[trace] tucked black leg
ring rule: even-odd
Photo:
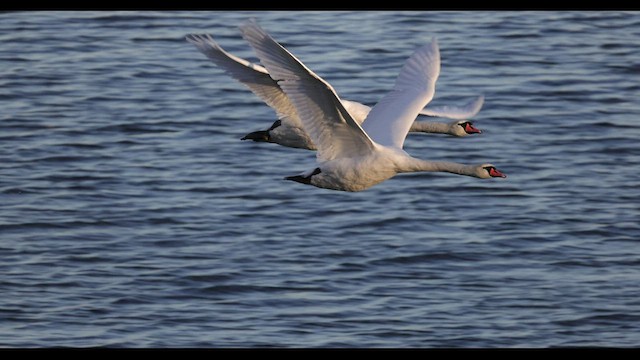
[[[285,180],[289,180],[297,182],[304,184],[310,185],[311,181],[311,178],[315,175],[319,174],[321,172],[320,168],[316,168],[311,174],[306,176],[300,175],[291,176],[285,177]]]
[[[270,139],[269,130],[263,130],[259,131],[256,131],[248,134],[244,136],[241,140],[252,140],[258,142],[269,142]]]
[[[271,137],[269,132],[278,127],[281,126],[281,120],[276,120],[268,130],[255,131],[244,136],[241,140],[252,140],[258,142],[271,142]]]

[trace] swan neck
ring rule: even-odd
[[[401,172],[420,172],[424,171],[429,172],[447,172],[462,175],[475,176],[475,166],[451,162],[433,161],[427,161],[419,159],[412,158],[406,170]]]
[[[444,134],[449,133],[449,128],[450,128],[449,124],[445,123],[428,121],[414,121],[409,131],[414,132],[436,133],[440,133]]]

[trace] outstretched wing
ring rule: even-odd
[[[285,93],[271,77],[265,68],[229,53],[217,44],[209,34],[197,35],[199,34],[190,34],[186,36],[186,40],[193,44],[214,63],[225,71],[235,79],[247,86],[251,91],[262,99],[267,104],[274,109],[280,119],[286,119],[297,127],[303,126],[299,121],[295,107]]]
[[[317,157],[319,161],[324,161],[339,158],[365,155],[372,151],[376,146],[344,107],[332,86],[309,69],[287,50],[268,35],[252,18],[240,27],[244,37],[252,46],[261,62],[289,97],[295,106],[303,127],[317,147]]]
[[[440,55],[437,42],[434,37],[431,43],[418,48],[405,62],[397,78],[393,89],[375,105],[363,123],[363,128],[372,139],[379,144],[401,149],[409,129],[419,113],[431,100],[435,92],[435,86],[440,70]]]
[[[483,105],[484,100],[484,96],[480,95],[475,99],[460,107],[447,105],[443,106],[436,106],[432,107],[428,106],[420,112],[420,115],[439,117],[460,120],[464,120],[472,118],[479,112]]]

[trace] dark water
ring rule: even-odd
[[[585,346],[637,347],[640,337],[640,12],[195,12],[36,12],[0,13],[0,347],[87,346],[142,347],[530,347]],[[484,135],[462,139],[429,135],[410,135],[405,148],[415,157],[471,163],[491,161],[510,176],[505,180],[482,180],[445,174],[403,174],[361,193],[334,192],[281,180],[314,165],[313,152],[238,140],[248,132],[268,127],[275,118],[272,110],[204,58],[183,36],[192,32],[209,32],[231,53],[256,59],[235,26],[251,16],[335,87],[344,98],[373,104],[390,88],[404,59],[418,46],[437,36],[441,48],[442,70],[433,104],[452,104],[483,93],[487,100],[476,120]]]

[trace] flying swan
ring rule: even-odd
[[[412,157],[402,149],[405,138],[414,120],[420,112],[433,98],[435,85],[440,69],[440,55],[435,37],[432,42],[417,49],[404,64],[392,90],[383,97],[370,111],[361,126],[348,111],[331,85],[310,70],[287,50],[268,35],[252,18],[240,27],[243,36],[255,50],[259,59],[293,104],[307,133],[317,147],[317,166],[307,171],[284,179],[323,188],[344,191],[361,191],[393,177],[399,173],[426,171],[435,172],[446,172],[480,178],[507,177],[492,164],[468,165],[450,162],[428,161]]]
[[[251,140],[261,142],[270,142],[289,147],[317,150],[316,146],[305,131],[293,105],[288,97],[264,67],[250,62],[225,51],[210,35],[188,34],[186,39],[218,66],[224,70],[231,76],[246,86],[255,94],[276,111],[278,118],[268,129],[252,132],[244,136],[241,140]],[[447,123],[426,121],[415,121],[408,130],[412,132],[439,133],[462,137],[471,134],[482,133],[468,119],[476,115],[480,110],[484,101],[483,95],[459,107],[455,106],[445,106],[426,108],[420,111],[421,115],[447,118],[456,120]],[[369,106],[353,101],[341,100],[344,107],[360,125],[371,110]]]

